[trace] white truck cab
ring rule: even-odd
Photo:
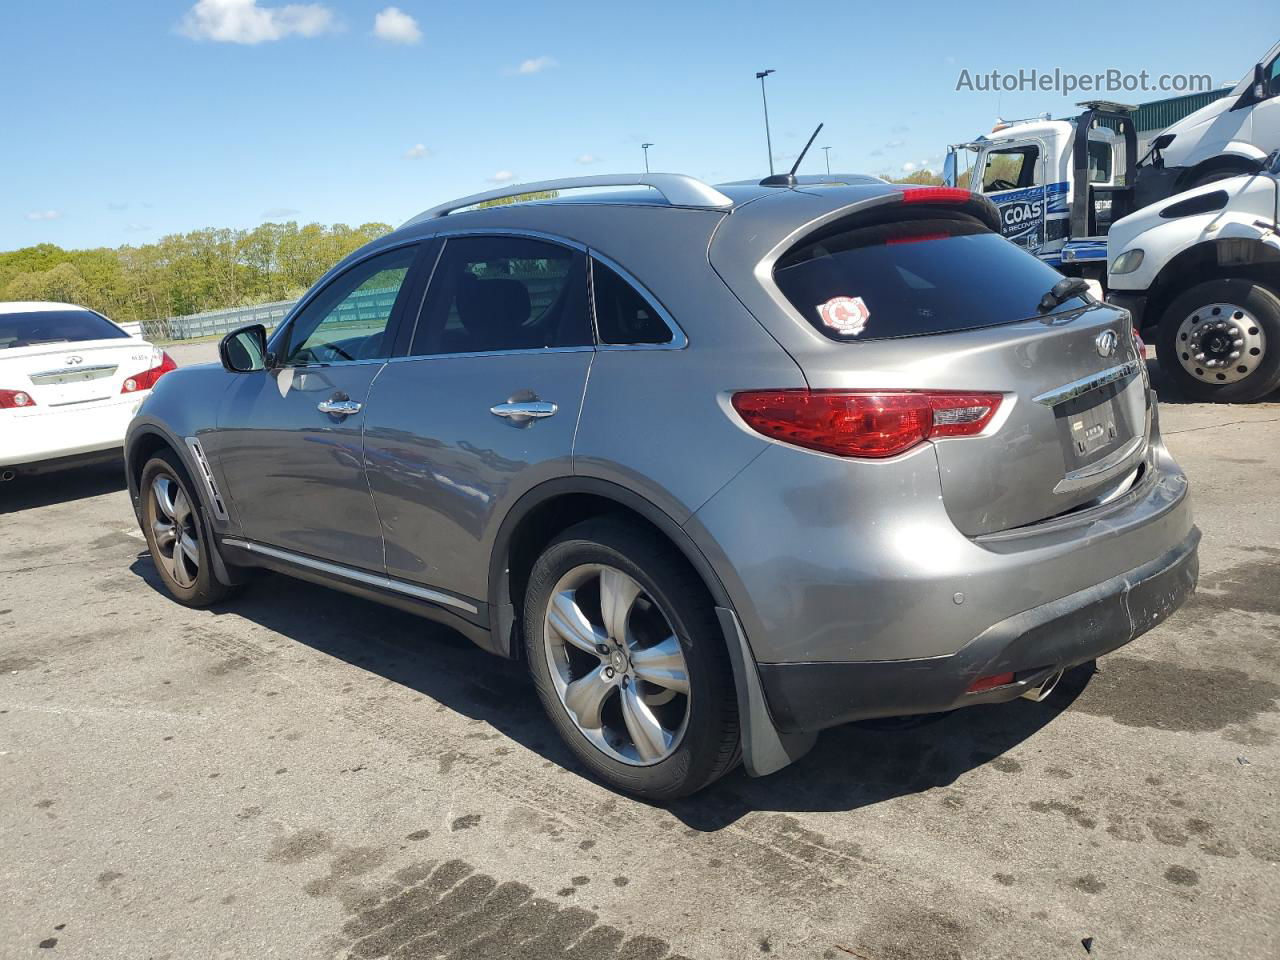
[[[1108,300],[1131,311],[1135,326],[1154,342],[1161,368],[1182,392],[1197,399],[1212,401],[1253,401],[1268,395],[1280,387],[1280,148],[1267,161],[1263,171],[1210,182],[1151,205],[1114,223],[1108,235]]]
[[[1079,119],[1053,120],[1046,116],[996,125],[989,135],[949,147],[944,170],[944,182],[985,194],[1000,210],[1003,236],[1065,272],[1099,280],[1105,275],[1106,237],[1112,218],[1133,210],[1132,189],[1136,160],[1136,139],[1130,106],[1103,101],[1088,101]],[[1084,138],[1077,136],[1080,129],[1088,132]],[[962,170],[961,157],[970,161]]]
[[[1213,181],[1256,171],[1270,152],[1280,147],[1280,42],[1253,66],[1228,95],[1205,106],[1173,124],[1153,140],[1151,154],[1141,161],[1138,172],[1139,194],[1146,193],[1150,184],[1159,183],[1152,191],[1153,197],[1162,198]]]

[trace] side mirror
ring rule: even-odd
[[[1269,96],[1269,92],[1264,66],[1261,62],[1255,65],[1254,72],[1253,95],[1255,101],[1260,101],[1265,99]]]
[[[255,324],[240,328],[224,336],[219,346],[219,354],[223,367],[233,373],[247,373],[261,371],[267,366],[266,331],[262,324]]]

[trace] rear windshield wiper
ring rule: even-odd
[[[1069,299],[1087,294],[1089,290],[1089,285],[1085,279],[1078,277],[1066,277],[1054,284],[1050,291],[1045,294],[1040,301],[1038,307],[1040,313],[1045,313]]]

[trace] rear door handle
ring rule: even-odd
[[[521,423],[553,416],[558,412],[558,405],[552,402],[544,401],[527,401],[523,402],[507,402],[496,404],[490,408],[490,413],[517,423]]]
[[[341,417],[349,416],[360,412],[362,405],[358,402],[352,400],[331,398],[320,402],[317,408],[320,412]]]

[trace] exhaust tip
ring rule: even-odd
[[[12,470],[4,470],[0,472],[0,482],[8,482],[14,480],[16,477],[16,472]]]
[[[1054,690],[1064,674],[1064,670],[1058,670],[1050,675],[1036,687],[1029,688],[1021,694],[1022,698],[1038,702],[1044,701]]]

